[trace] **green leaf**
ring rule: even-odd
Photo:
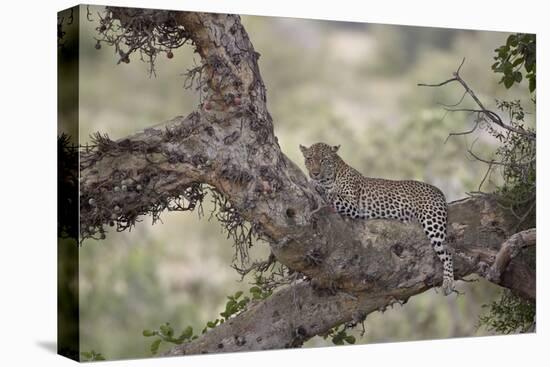
[[[521,64],[524,60],[524,58],[522,57],[520,57],[515,60],[514,61],[512,64],[513,67],[515,67]]]
[[[527,72],[532,72],[535,65],[535,61],[534,59],[530,57],[526,57],[525,64],[524,66]]]
[[[83,357],[87,360],[90,360],[92,358],[92,354],[89,352],[83,352],[81,353],[82,357]]]
[[[225,312],[228,316],[230,316],[235,313],[236,309],[237,303],[235,300],[231,300],[226,303],[226,307]]]
[[[243,293],[242,291],[239,291],[235,293],[234,298],[234,299],[238,299]]]
[[[144,337],[148,337],[156,335],[156,332],[151,330],[145,329],[147,330],[143,330],[143,335]]]
[[[516,47],[518,44],[518,36],[516,35],[510,35],[507,40],[506,45],[509,47]]]
[[[536,87],[536,80],[534,76],[533,77],[529,79],[529,90],[532,94],[535,91]]]
[[[218,324],[219,320],[220,319],[217,319],[213,321],[208,321],[207,323],[207,327],[212,328],[213,328]]]
[[[503,71],[505,74],[509,74],[512,73],[513,69],[513,67],[511,63],[509,62],[505,62],[502,67]]]
[[[515,82],[520,83],[522,79],[522,73],[518,71],[514,72],[514,78]]]
[[[169,323],[165,323],[160,326],[160,330],[164,335],[168,335],[170,327],[169,328]]]
[[[186,339],[190,339],[193,334],[193,328],[190,326],[189,326],[182,332],[181,337],[182,337]]]
[[[496,49],[495,51],[499,53],[498,54],[499,57],[504,59],[505,58],[507,53],[509,49],[510,48],[504,45]]]
[[[97,355],[96,353],[93,359],[96,361],[105,361],[105,359],[102,355],[101,353],[97,353]]]
[[[157,339],[152,343],[150,348],[151,352],[153,355],[157,354],[160,344],[162,340],[161,339]]]
[[[160,330],[162,334],[162,336],[167,337],[167,339],[171,339],[174,334],[174,330],[173,329],[168,322],[164,324],[163,323],[160,327]]]
[[[507,89],[509,89],[514,83],[514,78],[509,75],[506,75],[503,79],[504,84]]]
[[[356,340],[356,339],[353,335],[349,335],[345,337],[345,341],[349,344],[355,344]]]
[[[243,309],[248,303],[250,299],[247,297],[244,298],[240,301],[239,302],[237,306],[237,310],[239,309]]]

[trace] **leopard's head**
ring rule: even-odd
[[[305,158],[305,165],[311,178],[316,181],[325,181],[332,180],[335,178],[338,166],[342,159],[336,154],[340,146],[331,146],[324,143],[314,143],[310,148],[300,145],[300,149]]]

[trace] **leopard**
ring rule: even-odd
[[[338,155],[339,145],[334,146],[319,142],[307,147],[300,145],[299,147],[304,157],[306,169],[313,184],[331,209],[344,216],[354,219],[384,219],[395,220],[405,223],[419,223],[443,266],[443,279],[441,288],[445,296],[454,292],[453,258],[445,241],[447,236],[448,208],[445,196],[439,188],[425,182],[413,180],[395,180],[367,177],[349,165]]]

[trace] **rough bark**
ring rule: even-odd
[[[534,268],[529,266],[517,268],[515,263],[510,264],[514,258],[518,256],[525,249],[536,245],[536,229],[532,228],[520,232],[513,235],[502,244],[497,254],[493,263],[486,274],[486,278],[493,283],[504,285],[511,289],[523,289],[521,293],[524,298],[532,299],[536,299],[535,290],[535,284],[536,278]]]
[[[411,297],[433,287],[440,279],[441,268],[421,230],[415,226],[387,221],[356,222],[356,231],[362,231],[364,238],[364,251],[357,253],[350,252],[340,259],[340,265],[348,264],[356,256],[367,256],[370,260],[365,270],[365,291],[350,291],[342,288],[332,295],[315,290],[309,282],[302,281],[281,290],[266,300],[253,306],[227,323],[221,325],[195,341],[174,348],[165,355],[172,355],[281,348],[297,346],[313,336],[325,333],[331,328],[344,322],[358,321],[372,312],[383,310],[394,303],[405,303]],[[500,225],[513,224],[493,201],[482,198],[471,198],[450,204],[450,236],[455,258],[455,274],[459,279],[471,274],[484,276],[495,260],[500,248],[500,244],[506,237],[506,228]],[[531,299],[535,298],[534,276],[526,263],[517,259],[513,267],[507,267],[497,284],[507,287]],[[520,285],[525,283],[529,284],[528,288]]]
[[[278,348],[297,346],[312,336],[320,334],[339,324],[359,319],[396,301],[403,302],[412,296],[440,284],[442,269],[423,233],[417,225],[407,225],[390,221],[351,221],[322,210],[310,215],[323,202],[303,173],[280,149],[266,105],[266,94],[257,63],[258,56],[237,16],[194,13],[181,13],[178,19],[188,32],[202,60],[199,79],[206,97],[198,109],[186,117],[180,117],[117,141],[98,135],[95,149],[83,155],[81,161],[81,225],[85,235],[103,234],[105,224],[116,225],[123,229],[141,216],[165,209],[193,209],[202,199],[207,184],[228,199],[237,221],[247,220],[256,235],[269,242],[273,253],[279,262],[310,278],[311,282],[302,281],[287,287],[190,343],[173,348],[169,355]],[[483,276],[494,263],[501,244],[513,234],[514,219],[488,197],[477,197],[450,203],[448,241],[454,253],[456,278],[471,274]],[[534,274],[520,257],[515,257],[494,281],[530,299],[535,299]],[[314,288],[331,289],[333,293],[315,291]]]

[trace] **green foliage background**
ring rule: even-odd
[[[366,175],[399,179],[420,179],[439,186],[450,201],[464,197],[466,191],[475,191],[487,167],[469,159],[465,151],[473,142],[473,136],[451,138],[445,143],[448,133],[471,129],[473,117],[466,114],[445,114],[438,102],[453,103],[459,100],[463,91],[457,87],[419,88],[417,82],[438,82],[449,78],[464,56],[466,61],[461,73],[489,109],[494,107],[494,98],[530,100],[526,84],[506,90],[498,84],[501,77],[491,72],[493,50],[506,42],[508,33],[394,26],[266,17],[243,16],[242,20],[257,51],[261,53],[260,67],[268,92],[268,102],[281,148],[290,158],[303,167],[298,145],[321,141],[342,145],[341,156]],[[142,335],[143,329],[153,329],[168,321],[177,333],[189,326],[198,330],[224,310],[226,296],[251,287],[246,278],[242,283],[230,265],[234,254],[231,241],[227,240],[215,220],[199,219],[196,213],[165,213],[163,223],[152,226],[149,217],[128,233],[109,233],[105,241],[86,241],[80,251],[81,348],[85,351],[97,350],[107,359],[130,358],[151,356],[150,341]],[[149,78],[145,64],[135,58],[128,64],[117,65],[113,49],[106,47],[96,50],[94,36],[100,7],[91,7],[93,22],[87,22],[83,13],[80,73],[80,140],[86,142],[92,132],[101,131],[116,139],[172,117],[189,113],[198,104],[198,96],[183,87],[183,73],[199,61],[189,46],[174,51],[174,59],[160,58],[157,62],[157,78]],[[497,299],[500,290],[485,282],[459,284],[464,297],[444,297],[433,290],[412,299],[405,305],[368,316],[364,337],[355,332],[356,343],[388,342],[491,334],[495,332],[478,327],[478,316],[483,313],[482,305]],[[477,135],[475,150],[481,156],[492,157],[497,142],[487,134]],[[315,337],[306,346],[332,345],[331,340]],[[265,245],[259,244],[251,251],[257,258],[269,253]],[[496,175],[485,189],[493,188],[500,183]]]

